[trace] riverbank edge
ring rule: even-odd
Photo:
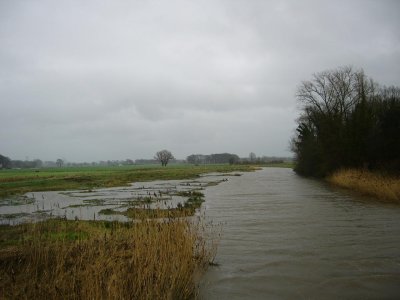
[[[363,169],[340,169],[326,178],[326,181],[336,186],[351,190],[364,195],[371,196],[380,201],[400,204],[400,177],[385,175],[381,173],[368,171]]]

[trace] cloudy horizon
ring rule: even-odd
[[[0,1],[0,103],[2,110],[0,121],[0,153],[13,159],[30,159],[55,160],[60,157],[75,162],[151,158],[158,150],[168,149],[180,160],[194,153],[206,154],[228,152],[244,157],[253,152],[260,156],[291,156],[289,141],[294,132],[299,112],[295,97],[296,90],[301,81],[310,79],[313,73],[348,65],[361,69],[379,84],[400,86],[400,1],[243,1],[174,1],[4,1]]]

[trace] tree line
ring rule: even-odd
[[[43,166],[43,162],[39,159],[29,160],[21,161],[23,160],[12,160],[8,157],[0,154],[0,169],[5,168],[3,169],[16,168],[38,168]]]
[[[378,169],[393,173],[400,174],[400,87],[383,87],[364,74],[363,70],[355,70],[350,67],[343,67],[337,69],[314,74],[311,80],[302,82],[297,91],[297,99],[301,109],[301,113],[298,119],[296,133],[291,142],[291,148],[295,154],[296,164],[295,171],[301,175],[323,177],[338,169],[344,167],[367,168],[373,170]]]
[[[132,159],[120,160],[112,160],[93,162],[67,162],[62,159],[58,159],[55,161],[43,161],[39,159],[29,160],[13,160],[6,156],[0,154],[0,169],[25,169],[34,168],[51,167],[49,168],[58,167],[84,167],[107,166],[117,166],[134,165],[135,163]]]
[[[231,164],[235,164],[239,162],[240,160],[239,156],[235,154],[225,153],[219,153],[217,154],[204,155],[202,154],[195,154],[189,155],[186,159],[188,163],[193,164],[224,164],[228,163]]]

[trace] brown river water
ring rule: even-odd
[[[370,199],[354,195],[349,192],[332,187],[323,182],[299,177],[291,169],[267,168],[253,173],[246,173],[239,177],[230,177],[228,181],[206,189],[206,201],[203,205],[207,217],[215,223],[222,223],[222,233],[215,262],[219,265],[210,267],[201,284],[200,299],[400,299],[400,206],[380,203]]]

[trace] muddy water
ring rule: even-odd
[[[223,224],[222,236],[215,261],[219,266],[210,267],[201,285],[201,299],[400,299],[400,206],[379,203],[352,195],[345,191],[335,189],[321,182],[298,177],[289,169],[268,168],[258,172],[245,174],[240,177],[232,177],[223,184],[207,189],[205,206],[207,218]]]

